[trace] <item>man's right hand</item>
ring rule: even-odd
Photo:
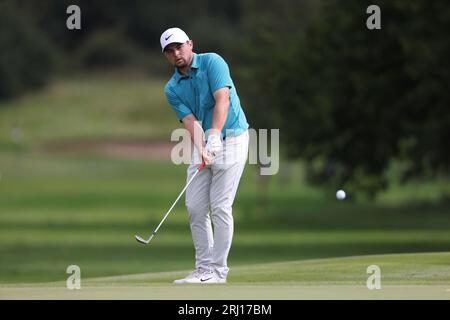
[[[202,155],[203,160],[205,161],[206,165],[209,165],[213,164],[215,156],[207,151],[205,150],[207,149],[203,148]]]

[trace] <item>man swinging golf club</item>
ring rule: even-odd
[[[168,101],[178,118],[189,132],[194,146],[191,163],[187,171],[187,182],[196,173],[199,164],[205,161],[206,165],[191,182],[186,191],[186,205],[189,215],[190,226],[195,250],[195,270],[184,278],[175,281],[175,283],[225,283],[229,271],[227,260],[233,237],[233,224],[232,207],[240,179],[247,159],[249,142],[248,125],[227,64],[222,57],[214,53],[197,54],[193,52],[193,42],[180,28],[171,28],[162,33],[160,40],[162,50],[167,59],[175,68],[174,74],[166,85],[164,91]]]

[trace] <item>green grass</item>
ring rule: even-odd
[[[0,160],[2,175],[0,185],[0,283],[41,282],[64,279],[67,266],[73,264],[81,266],[85,277],[96,277],[151,272],[185,270],[193,267],[194,252],[185,209],[182,200],[166,221],[151,246],[140,246],[134,239],[135,234],[148,235],[158,223],[185,183],[185,166],[176,166],[167,162],[153,162],[84,155],[59,155],[28,153],[15,158],[14,154],[4,152]],[[244,266],[248,264],[385,253],[448,251],[450,247],[450,223],[448,207],[412,203],[407,205],[355,204],[339,201],[302,182],[300,171],[292,175],[294,182],[288,183],[275,177],[270,183],[267,212],[260,212],[255,183],[255,167],[249,165],[246,169],[234,207],[235,225],[235,237],[229,260],[231,266]]]
[[[0,103],[0,146],[13,148],[10,138],[11,129],[17,127],[21,129],[22,143],[28,146],[35,146],[45,142],[56,141],[68,139],[102,139],[107,138],[146,139],[150,138],[168,140],[174,127],[178,126],[176,119],[163,94],[164,80],[151,78],[141,75],[108,74],[104,75],[96,74],[63,79],[55,82],[43,91],[31,93],[12,101]]]
[[[173,280],[184,276],[187,271],[149,273],[95,278],[81,278],[81,290],[67,290],[65,281],[42,284],[0,285],[0,298],[5,299],[168,299],[172,300],[197,299],[209,300],[214,299],[340,299],[450,299],[450,252],[426,253],[360,256],[341,258],[283,262],[249,265],[233,268],[226,285],[172,285]],[[381,288],[369,290],[367,286],[367,279],[373,274],[366,271],[371,264],[379,267]]]
[[[149,247],[140,246],[134,239],[135,234],[150,235],[185,183],[185,165],[177,166],[168,161],[120,158],[79,151],[65,154],[44,153],[40,148],[41,144],[88,139],[168,139],[172,130],[179,125],[161,93],[164,81],[143,76],[97,75],[69,78],[58,81],[46,89],[0,105],[0,283],[14,285],[21,283],[28,289],[33,284],[67,279],[66,267],[75,263],[81,267],[84,279],[111,276],[143,274],[142,283],[159,285],[175,275],[171,273],[164,277],[159,272],[184,272],[193,268],[194,253],[186,211],[181,200]],[[234,205],[235,235],[228,263],[236,272],[230,275],[230,280],[244,287],[255,271],[262,284],[276,283],[290,294],[295,286],[322,285],[316,281],[322,279],[328,284],[357,285],[350,281],[338,282],[333,267],[345,273],[345,263],[350,263],[348,272],[353,272],[351,258],[340,260],[316,260],[310,265],[306,260],[368,255],[450,251],[450,205],[439,200],[442,190],[448,189],[448,180],[421,181],[400,186],[395,184],[373,203],[356,203],[335,200],[334,188],[322,189],[305,184],[304,167],[299,163],[289,163],[281,158],[280,173],[267,181],[267,195],[263,197],[255,166],[247,165]],[[288,268],[298,270],[294,286],[274,278],[268,270],[275,266],[291,277]],[[435,285],[442,281],[447,285],[448,270],[436,268],[436,281],[426,282]],[[21,143],[11,142],[10,134],[13,127],[22,129]],[[92,293],[89,297],[104,294],[117,298],[117,293],[106,290]],[[254,264],[267,264],[267,270],[259,274]],[[310,274],[307,266],[321,270],[322,276]],[[150,293],[146,287],[141,292],[133,286],[136,297]],[[402,284],[419,284],[406,275]],[[117,285],[135,285],[126,281]],[[51,297],[56,292],[44,290]],[[249,287],[247,293],[256,291]],[[15,296],[11,291],[6,297]]]

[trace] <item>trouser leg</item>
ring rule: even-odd
[[[232,206],[245,165],[248,152],[248,132],[238,136],[227,139],[224,144],[223,154],[216,161],[211,167],[212,177],[210,188],[211,217],[214,228],[214,244],[211,254],[211,265],[213,270],[222,278],[226,278],[229,271],[227,261],[232,242],[234,227],[234,222],[232,212]]]
[[[195,257],[196,263],[195,265],[197,269],[201,268],[205,269],[209,268],[211,261],[211,253],[213,246],[213,232],[209,213],[210,201],[209,193],[211,181],[211,169],[205,166],[197,175],[186,190],[186,205],[189,215],[189,219],[192,237],[195,249]],[[193,164],[188,167],[188,176],[187,180],[189,180],[195,172],[199,164]]]

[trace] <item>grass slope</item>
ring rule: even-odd
[[[168,140],[173,129],[179,125],[163,93],[164,80],[151,78],[143,75],[111,74],[92,74],[58,80],[42,91],[30,93],[14,100],[0,103],[0,147],[8,145],[11,129],[18,127],[21,131],[21,143],[27,146],[32,146],[51,141],[82,139],[161,139]]]

